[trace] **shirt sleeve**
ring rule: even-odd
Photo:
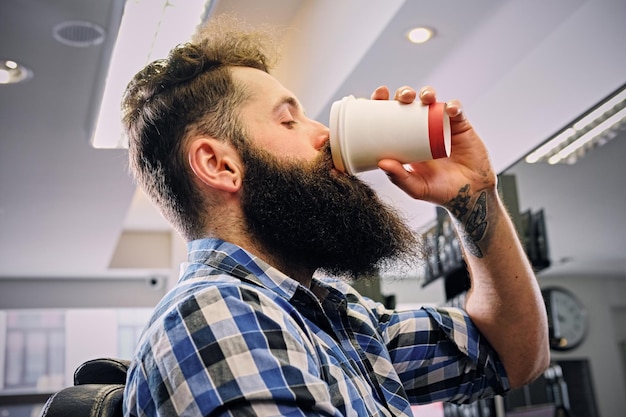
[[[458,403],[465,403],[507,392],[510,388],[504,367],[497,354],[478,330],[465,312],[457,308],[424,308],[412,311],[390,311],[377,304],[375,309],[379,322],[379,330],[387,346],[391,360],[411,402],[416,403],[427,403],[435,401],[446,401]]]
[[[231,286],[215,286],[188,297],[167,312],[157,328],[146,336],[142,349],[141,362],[131,366],[127,391],[135,403],[125,404],[126,415],[233,416],[237,415],[266,416],[274,415],[295,416],[340,416],[338,410],[332,405],[327,385],[319,377],[319,367],[314,354],[315,350],[296,315],[289,315],[290,305],[286,300],[270,298],[252,288]],[[277,307],[282,301],[286,305]]]

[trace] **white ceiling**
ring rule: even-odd
[[[503,170],[564,125],[624,83],[626,76],[625,27],[626,3],[622,0],[476,0],[472,1],[364,0],[219,0],[212,12],[233,11],[253,23],[276,23],[290,26],[285,41],[285,55],[275,75],[302,100],[309,114],[326,123],[330,103],[346,95],[368,96],[377,85],[386,84],[393,89],[406,84],[418,87],[429,83],[437,88],[441,99],[461,98],[472,121],[490,147],[496,168]],[[117,29],[124,0],[3,0],[0,9],[0,57],[15,60],[33,69],[34,77],[23,84],[0,86],[0,277],[88,277],[120,274],[109,267],[122,233],[135,230],[170,231],[166,224],[136,190],[127,172],[125,150],[96,150],[89,145],[94,111],[98,105],[112,40]],[[76,19],[94,22],[108,29],[108,40],[98,46],[75,48],[60,44],[51,37],[54,24]],[[433,208],[409,200],[388,184],[384,175],[374,172],[362,176],[409,215],[415,227],[433,218]],[[405,41],[404,33],[413,25],[434,26],[438,35],[429,43],[417,47]]]

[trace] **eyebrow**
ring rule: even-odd
[[[277,113],[284,105],[288,105],[296,109],[301,111],[302,113],[306,113],[302,107],[299,102],[295,97],[291,96],[283,96],[273,108],[273,113]]]

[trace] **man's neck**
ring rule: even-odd
[[[207,237],[214,237],[234,244],[248,251],[291,278],[295,280],[305,287],[310,288],[315,268],[304,267],[295,263],[293,260],[276,254],[276,252],[267,248],[253,236],[249,234],[245,226],[245,222],[242,218],[240,211],[236,208],[223,206],[220,216],[214,216],[220,221],[213,224],[206,232]]]
[[[267,250],[260,245],[251,243],[247,245],[238,245],[249,251],[267,263],[291,278],[297,281],[306,288],[310,288],[315,269],[304,267],[300,265],[296,265],[288,259],[278,256]]]
[[[234,244],[246,250],[289,277],[298,282],[306,288],[310,288],[315,269],[301,266],[281,256],[277,256],[273,251],[267,249],[256,240],[246,235],[241,234],[235,235],[231,234],[227,235],[222,234],[214,236]]]

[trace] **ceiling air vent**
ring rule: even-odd
[[[59,42],[66,45],[74,47],[86,47],[100,44],[104,41],[105,35],[105,31],[100,25],[85,21],[78,21],[66,21],[56,25],[53,29],[53,37]]]

